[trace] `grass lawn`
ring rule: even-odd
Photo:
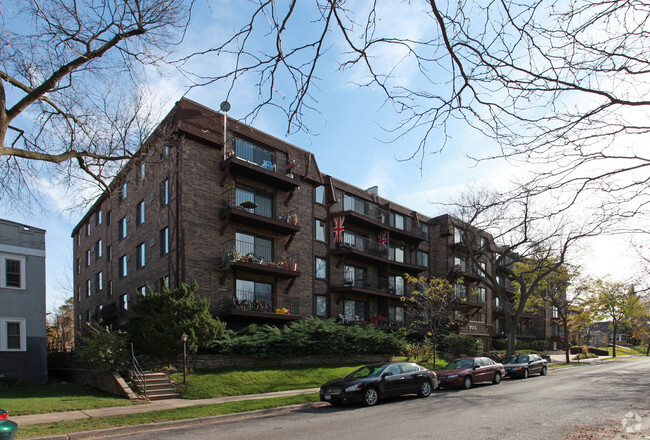
[[[244,370],[234,369],[200,370],[187,374],[185,387],[182,383],[183,379],[182,373],[176,373],[172,375],[183,398],[194,399],[250,394],[319,387],[329,380],[344,376],[355,370],[359,366],[344,366],[326,367],[301,366],[273,369],[268,368]]]
[[[640,347],[623,347],[617,345],[616,350],[617,355],[644,355],[645,351]],[[608,351],[610,356],[613,354],[613,348],[610,346],[606,347],[598,347],[599,349]]]
[[[48,384],[46,385],[28,385],[16,387],[0,388],[0,406],[14,416],[32,414],[36,414],[65,411],[131,405],[137,404],[125,398],[120,397],[89,387],[73,384]]]
[[[48,436],[115,427],[195,418],[272,408],[288,405],[293,405],[308,402],[314,402],[319,400],[318,394],[309,394],[305,395],[274,398],[206,405],[144,413],[70,421],[66,421],[50,424],[19,426],[16,439],[21,439]]]

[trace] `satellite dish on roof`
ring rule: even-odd
[[[230,110],[231,106],[229,102],[227,101],[223,101],[220,105],[220,110],[224,112],[228,112]]]

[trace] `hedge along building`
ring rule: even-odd
[[[453,219],[447,215],[432,219],[379,196],[377,188],[361,189],[320,172],[313,154],[184,98],[178,102],[137,155],[121,170],[108,191],[102,194],[73,230],[75,269],[75,327],[81,330],[85,322],[100,321],[116,329],[125,323],[129,315],[129,303],[148,285],[157,290],[165,283],[171,287],[196,280],[199,286],[198,294],[211,300],[211,313],[235,326],[256,322],[282,324],[312,316],[334,318],[350,325],[363,323],[392,329],[406,325],[401,299],[406,290],[402,274],[407,273],[418,276],[450,276],[459,252],[453,245]],[[487,349],[494,332],[494,300],[489,289],[479,285],[484,290],[471,307],[460,307],[463,322],[459,331],[477,336]],[[480,280],[466,276],[467,288],[458,287],[458,292],[473,292]]]

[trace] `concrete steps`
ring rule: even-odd
[[[144,372],[144,383],[142,383],[141,378],[135,377],[133,381],[136,389],[138,393],[144,396],[151,401],[157,400],[174,399],[181,398],[175,387],[166,374],[155,372]]]

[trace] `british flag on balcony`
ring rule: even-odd
[[[383,231],[378,234],[378,238],[379,250],[382,251],[387,249],[388,247],[388,235],[387,231]]]
[[[334,217],[333,233],[334,231],[334,242],[337,243],[343,243],[344,239],[344,224],[345,218],[344,216]]]

